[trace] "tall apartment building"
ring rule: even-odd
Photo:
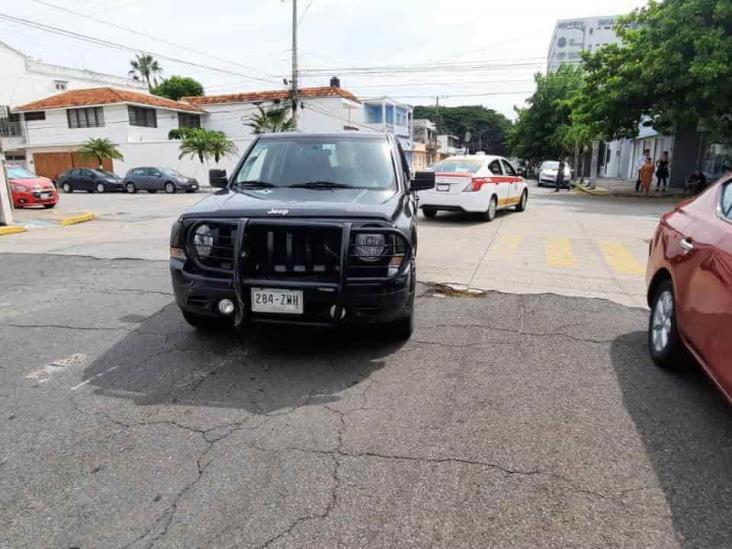
[[[615,32],[615,26],[618,16],[601,16],[582,18],[557,20],[549,47],[547,66],[547,72],[555,72],[561,65],[569,63],[578,63],[580,59],[580,52],[586,50],[592,52],[605,45],[621,42]]]

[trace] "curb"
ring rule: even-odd
[[[60,220],[60,224],[63,226],[67,226],[81,223],[85,222],[90,221],[96,218],[96,214],[92,213],[87,213],[74,216],[66,217]]]
[[[21,233],[28,231],[25,227],[17,225],[13,225],[11,226],[0,226],[0,235],[9,235]]]
[[[641,193],[617,192],[608,191],[608,190],[601,187],[591,189],[581,186],[575,186],[574,188],[580,192],[594,196],[613,197],[618,198],[667,199],[675,199],[680,200],[687,197],[683,195],[674,193],[668,194],[650,194],[647,196]]]

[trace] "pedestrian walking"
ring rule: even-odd
[[[656,192],[663,191],[661,192],[666,192],[666,188],[668,183],[669,173],[669,167],[670,163],[668,151],[663,151],[661,158],[656,163],[656,173],[657,183]]]
[[[636,192],[639,192],[641,187],[641,181],[640,172],[645,163],[646,159],[650,156],[650,149],[645,149],[642,155],[637,158],[636,163],[636,169],[637,177],[635,189]]]
[[[654,165],[652,160],[649,155],[645,160],[645,161],[639,172],[639,177],[641,186],[646,196],[648,196],[651,184],[653,179],[654,173]]]
[[[559,192],[564,183],[565,173],[565,163],[563,159],[561,159],[558,164],[557,173],[555,180],[555,192]]]

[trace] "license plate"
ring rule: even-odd
[[[286,314],[303,314],[303,292],[299,290],[273,289],[264,288],[251,288],[251,312]]]
[[[49,199],[51,195],[48,193],[41,193],[40,198],[43,200]]]
[[[445,192],[449,192],[450,190],[450,185],[448,184],[437,184],[436,186],[436,190],[438,191]]]

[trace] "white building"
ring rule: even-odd
[[[565,19],[557,21],[549,47],[547,66],[547,72],[555,72],[561,65],[569,63],[579,63],[581,59],[580,52],[585,50],[593,52],[605,45],[619,43],[619,39],[615,32],[615,25],[619,16],[600,16],[575,19]]]
[[[230,139],[251,138],[254,129],[249,125],[253,116],[257,114],[259,106],[266,109],[285,103],[290,97],[290,90],[273,90],[275,91],[252,92],[182,98],[182,100],[207,112],[202,125],[207,129],[221,131]],[[355,95],[338,86],[303,88],[299,90],[300,108],[298,112],[298,127],[307,132],[326,132],[369,129],[363,123],[363,108],[361,102]]]
[[[123,161],[110,162],[107,168],[123,174],[131,167],[142,165],[178,165],[178,141],[169,140],[169,130],[182,127],[200,127],[203,110],[193,105],[142,93],[111,88],[92,88],[71,90],[13,108],[24,128],[25,165],[36,173],[54,179],[62,172],[75,166],[91,166],[95,162],[83,158],[76,152],[81,144],[89,138],[106,138],[116,144],[124,157]]]
[[[5,44],[0,41],[0,140],[6,155],[10,160],[25,161],[25,139],[24,130],[18,115],[8,112],[11,106],[20,105],[66,91],[105,86],[110,86],[118,89],[141,92],[147,92],[147,87],[144,83],[128,78],[44,63],[29,57]]]
[[[459,138],[456,136],[444,134],[436,136],[437,142],[437,150],[438,154],[445,156],[449,156],[454,155],[458,152],[459,146]]]

